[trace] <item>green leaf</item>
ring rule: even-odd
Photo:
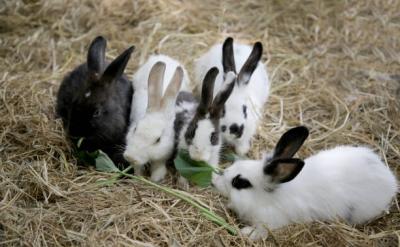
[[[208,187],[211,183],[212,173],[217,170],[205,162],[201,161],[195,161],[191,159],[187,151],[180,150],[177,156],[174,161],[175,167],[181,175],[193,183],[201,187]]]
[[[120,172],[120,171],[115,165],[113,161],[109,158],[107,154],[100,150],[98,150],[98,155],[95,160],[96,169],[97,171],[106,172]]]
[[[75,155],[80,162],[85,164],[94,165],[95,165],[96,161],[97,156],[98,158],[99,152],[99,151],[90,152],[82,150],[77,150],[79,151],[76,151]]]

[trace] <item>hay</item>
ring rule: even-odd
[[[252,243],[241,236],[235,237],[201,217],[198,211],[178,200],[137,182],[125,180],[112,187],[97,188],[95,182],[110,176],[88,169],[78,168],[64,137],[60,121],[54,119],[55,93],[64,74],[84,60],[87,47],[95,35],[102,34],[108,39],[108,57],[114,57],[131,43],[137,47],[128,69],[129,75],[153,52],[165,53],[181,60],[191,71],[193,59],[217,41],[221,41],[229,35],[246,42],[262,41],[265,48],[264,56],[273,85],[271,95],[262,126],[251,151],[252,157],[259,157],[263,150],[272,147],[284,130],[301,123],[311,127],[311,137],[300,153],[301,157],[338,144],[358,144],[372,146],[396,173],[400,175],[400,100],[400,1],[226,1],[132,0],[114,1],[42,0],[28,1],[16,0],[0,2],[0,245],[63,246],[75,245],[98,246],[242,246],[246,245],[265,246],[396,246],[400,233],[400,213],[398,199],[391,208],[390,213],[368,224],[355,227],[336,222],[294,225],[271,233],[266,241]],[[190,191],[233,224],[240,226],[233,213],[224,209],[224,199],[211,191],[191,187]],[[166,183],[172,186],[170,178]]]

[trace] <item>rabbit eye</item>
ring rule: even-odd
[[[155,142],[154,144],[156,144],[160,142],[161,138],[162,137],[158,137]]]
[[[212,132],[210,136],[210,140],[211,144],[215,146],[216,145],[218,144],[218,133],[216,132]]]
[[[221,128],[222,132],[225,132],[227,128],[226,125],[222,125]]]
[[[93,114],[93,118],[96,118],[100,116],[101,114],[101,110],[100,109],[96,109]]]
[[[252,185],[248,179],[244,178],[241,177],[239,173],[238,175],[233,178],[231,184],[232,182],[232,187],[233,187],[239,190],[244,189],[251,188],[252,186]]]

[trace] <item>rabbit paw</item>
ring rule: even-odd
[[[167,172],[166,166],[163,164],[152,164],[151,167],[151,178],[150,176],[151,181],[156,182],[160,182],[164,179]]]
[[[177,183],[178,183],[178,187],[186,191],[189,190],[189,183],[187,179],[182,176],[179,176]]]

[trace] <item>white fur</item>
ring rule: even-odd
[[[180,66],[183,68],[184,74],[182,85],[181,89],[186,91],[189,86],[189,79],[188,74],[180,62],[168,56],[160,54],[161,55],[154,55],[150,56],[146,62],[142,65],[134,75],[132,79],[132,83],[134,91],[134,94],[132,98],[132,104],[130,118],[130,122],[134,124],[145,115],[147,107],[148,99],[148,95],[147,91],[148,85],[148,79],[150,71],[154,64],[160,61],[164,62],[167,65],[165,71],[163,89],[163,95],[168,85],[168,83],[171,79],[177,67]]]
[[[148,100],[148,93],[147,91],[149,74],[152,67],[156,62],[160,61],[164,62],[166,66],[163,83],[163,89],[162,94],[164,94],[169,83],[177,67],[182,66],[184,73],[181,89],[183,89],[190,83],[185,69],[180,63],[173,59],[164,55],[158,55],[156,56],[151,56],[148,60],[137,72],[134,76],[133,81],[136,95],[132,101],[132,110],[131,117],[133,121],[129,129],[127,136],[127,142],[124,158],[134,165],[136,175],[141,175],[145,164],[150,162],[151,168],[151,180],[157,182],[161,181],[166,176],[166,168],[165,164],[168,158],[172,155],[174,144],[174,131],[173,126],[175,115],[174,104],[167,108],[163,108],[158,111],[152,112],[146,112]],[[159,137],[160,142],[156,142]]]
[[[257,127],[263,112],[263,107],[269,97],[270,83],[264,65],[260,62],[247,85],[236,85],[230,97],[225,105],[225,115],[221,120],[220,125],[223,126],[225,125],[227,129],[222,135],[226,143],[234,146],[237,153],[243,155],[247,153],[250,148],[251,139],[257,131]],[[195,61],[195,82],[200,84],[206,73],[211,67],[217,67],[221,72],[223,71],[222,60],[222,44],[218,44],[213,46],[210,50]],[[234,55],[236,67],[236,71],[239,72],[241,68],[251,53],[252,47],[248,45],[234,43]],[[244,131],[242,135],[239,139],[229,133],[229,126],[235,123],[239,125],[244,124]],[[223,85],[223,73],[220,73],[216,78],[214,90],[214,96],[220,90]],[[247,119],[244,118],[242,108],[243,104],[247,106]]]
[[[192,143],[188,144],[185,139],[184,135],[188,126],[186,125],[180,134],[180,141],[178,147],[179,149],[183,149],[188,150],[190,157],[194,160],[207,162],[209,164],[214,167],[218,167],[219,162],[221,145],[221,141],[216,145],[211,145],[210,141],[210,137],[211,133],[216,131],[209,119],[203,119],[198,122],[198,126],[196,130],[194,138],[193,137]]]
[[[332,220],[337,218],[346,220],[352,224],[359,224],[375,218],[388,208],[398,189],[396,179],[390,170],[372,150],[364,147],[339,146],[332,149],[323,151],[306,159],[304,167],[297,177],[286,183],[279,184],[273,191],[268,191],[275,186],[269,182],[269,177],[263,174],[264,160],[245,160],[235,162],[232,166],[225,170],[223,175],[214,178],[213,184],[221,193],[229,198],[229,205],[238,215],[244,221],[250,224],[241,231],[254,239],[266,236],[267,232],[265,227],[272,229],[278,228],[293,223],[309,222],[315,220]],[[253,187],[239,190],[232,188],[231,183],[232,178],[239,174],[250,181]]]

